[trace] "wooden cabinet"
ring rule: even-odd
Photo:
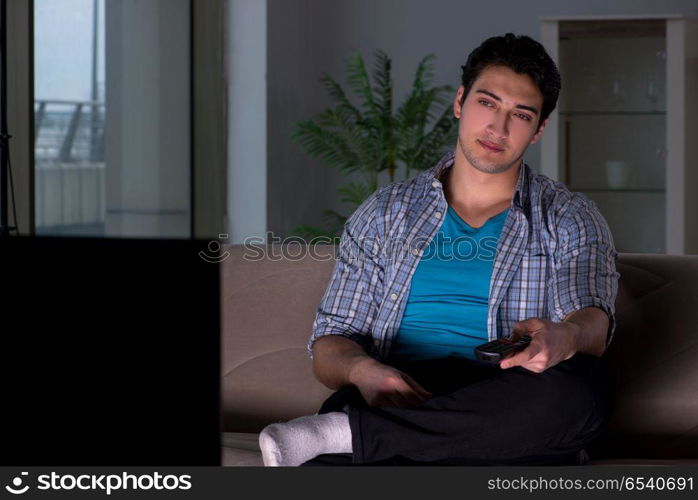
[[[556,111],[552,114],[542,140],[542,173],[565,183],[571,190],[581,192],[594,201],[610,225],[618,252],[687,254],[698,253],[698,21],[677,16],[650,16],[641,18],[617,16],[613,17],[543,18],[541,41],[558,64],[562,77],[562,90]]]

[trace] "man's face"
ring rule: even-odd
[[[504,66],[490,66],[483,69],[475,81],[461,106],[464,87],[460,86],[454,102],[454,114],[459,120],[458,147],[472,167],[484,173],[501,173],[518,164],[528,145],[538,141],[548,120],[547,119],[538,127],[543,101],[543,96],[534,82],[528,75],[521,75]]]

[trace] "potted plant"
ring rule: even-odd
[[[447,148],[453,147],[457,130],[457,122],[452,113],[451,103],[454,89],[449,85],[431,86],[434,55],[428,55],[419,62],[411,89],[402,103],[395,110],[393,103],[393,83],[391,75],[391,60],[384,51],[377,50],[374,55],[375,61],[371,79],[361,54],[355,51],[347,60],[347,85],[354,95],[355,102],[350,99],[342,86],[326,73],[319,79],[336,105],[323,111],[311,119],[299,123],[292,137],[305,152],[348,175],[358,174],[358,180],[348,181],[338,188],[341,202],[348,204],[351,213],[372,193],[378,189],[378,174],[387,170],[389,182],[394,181],[396,172],[402,168],[406,178],[435,164]],[[294,228],[291,234],[307,239],[322,236],[337,244],[348,216],[332,210],[324,210],[328,227],[324,229],[301,225]]]

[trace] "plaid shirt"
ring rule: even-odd
[[[615,267],[617,256],[609,227],[593,201],[538,173],[522,162],[511,206],[499,239],[491,275],[487,325],[489,340],[508,336],[517,321],[537,317],[560,322],[574,311],[591,306],[604,310],[609,317],[610,325],[606,342],[610,343],[615,327],[614,306],[619,275]],[[340,241],[332,277],[318,307],[308,348],[311,358],[313,342],[324,335],[340,335],[358,342],[373,357],[383,359],[387,356],[399,327],[408,298],[412,277],[424,251],[441,226],[448,207],[441,184],[455,159],[451,151],[436,166],[411,179],[392,183],[374,192],[347,220]]]

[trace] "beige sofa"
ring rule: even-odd
[[[222,263],[222,308],[223,354],[222,361],[223,465],[263,465],[256,438],[258,433],[266,424],[316,412],[330,391],[314,379],[305,347],[317,307],[333,270],[335,246],[312,246],[313,256],[301,245],[267,246],[264,257],[259,260],[260,251],[246,249],[241,245],[231,245],[223,249],[231,254]],[[614,340],[606,355],[617,382],[616,407],[607,431],[587,450],[593,464],[637,464],[698,463],[698,260],[698,256],[673,256],[646,254],[621,254],[617,267],[621,275],[616,305],[618,326]]]

